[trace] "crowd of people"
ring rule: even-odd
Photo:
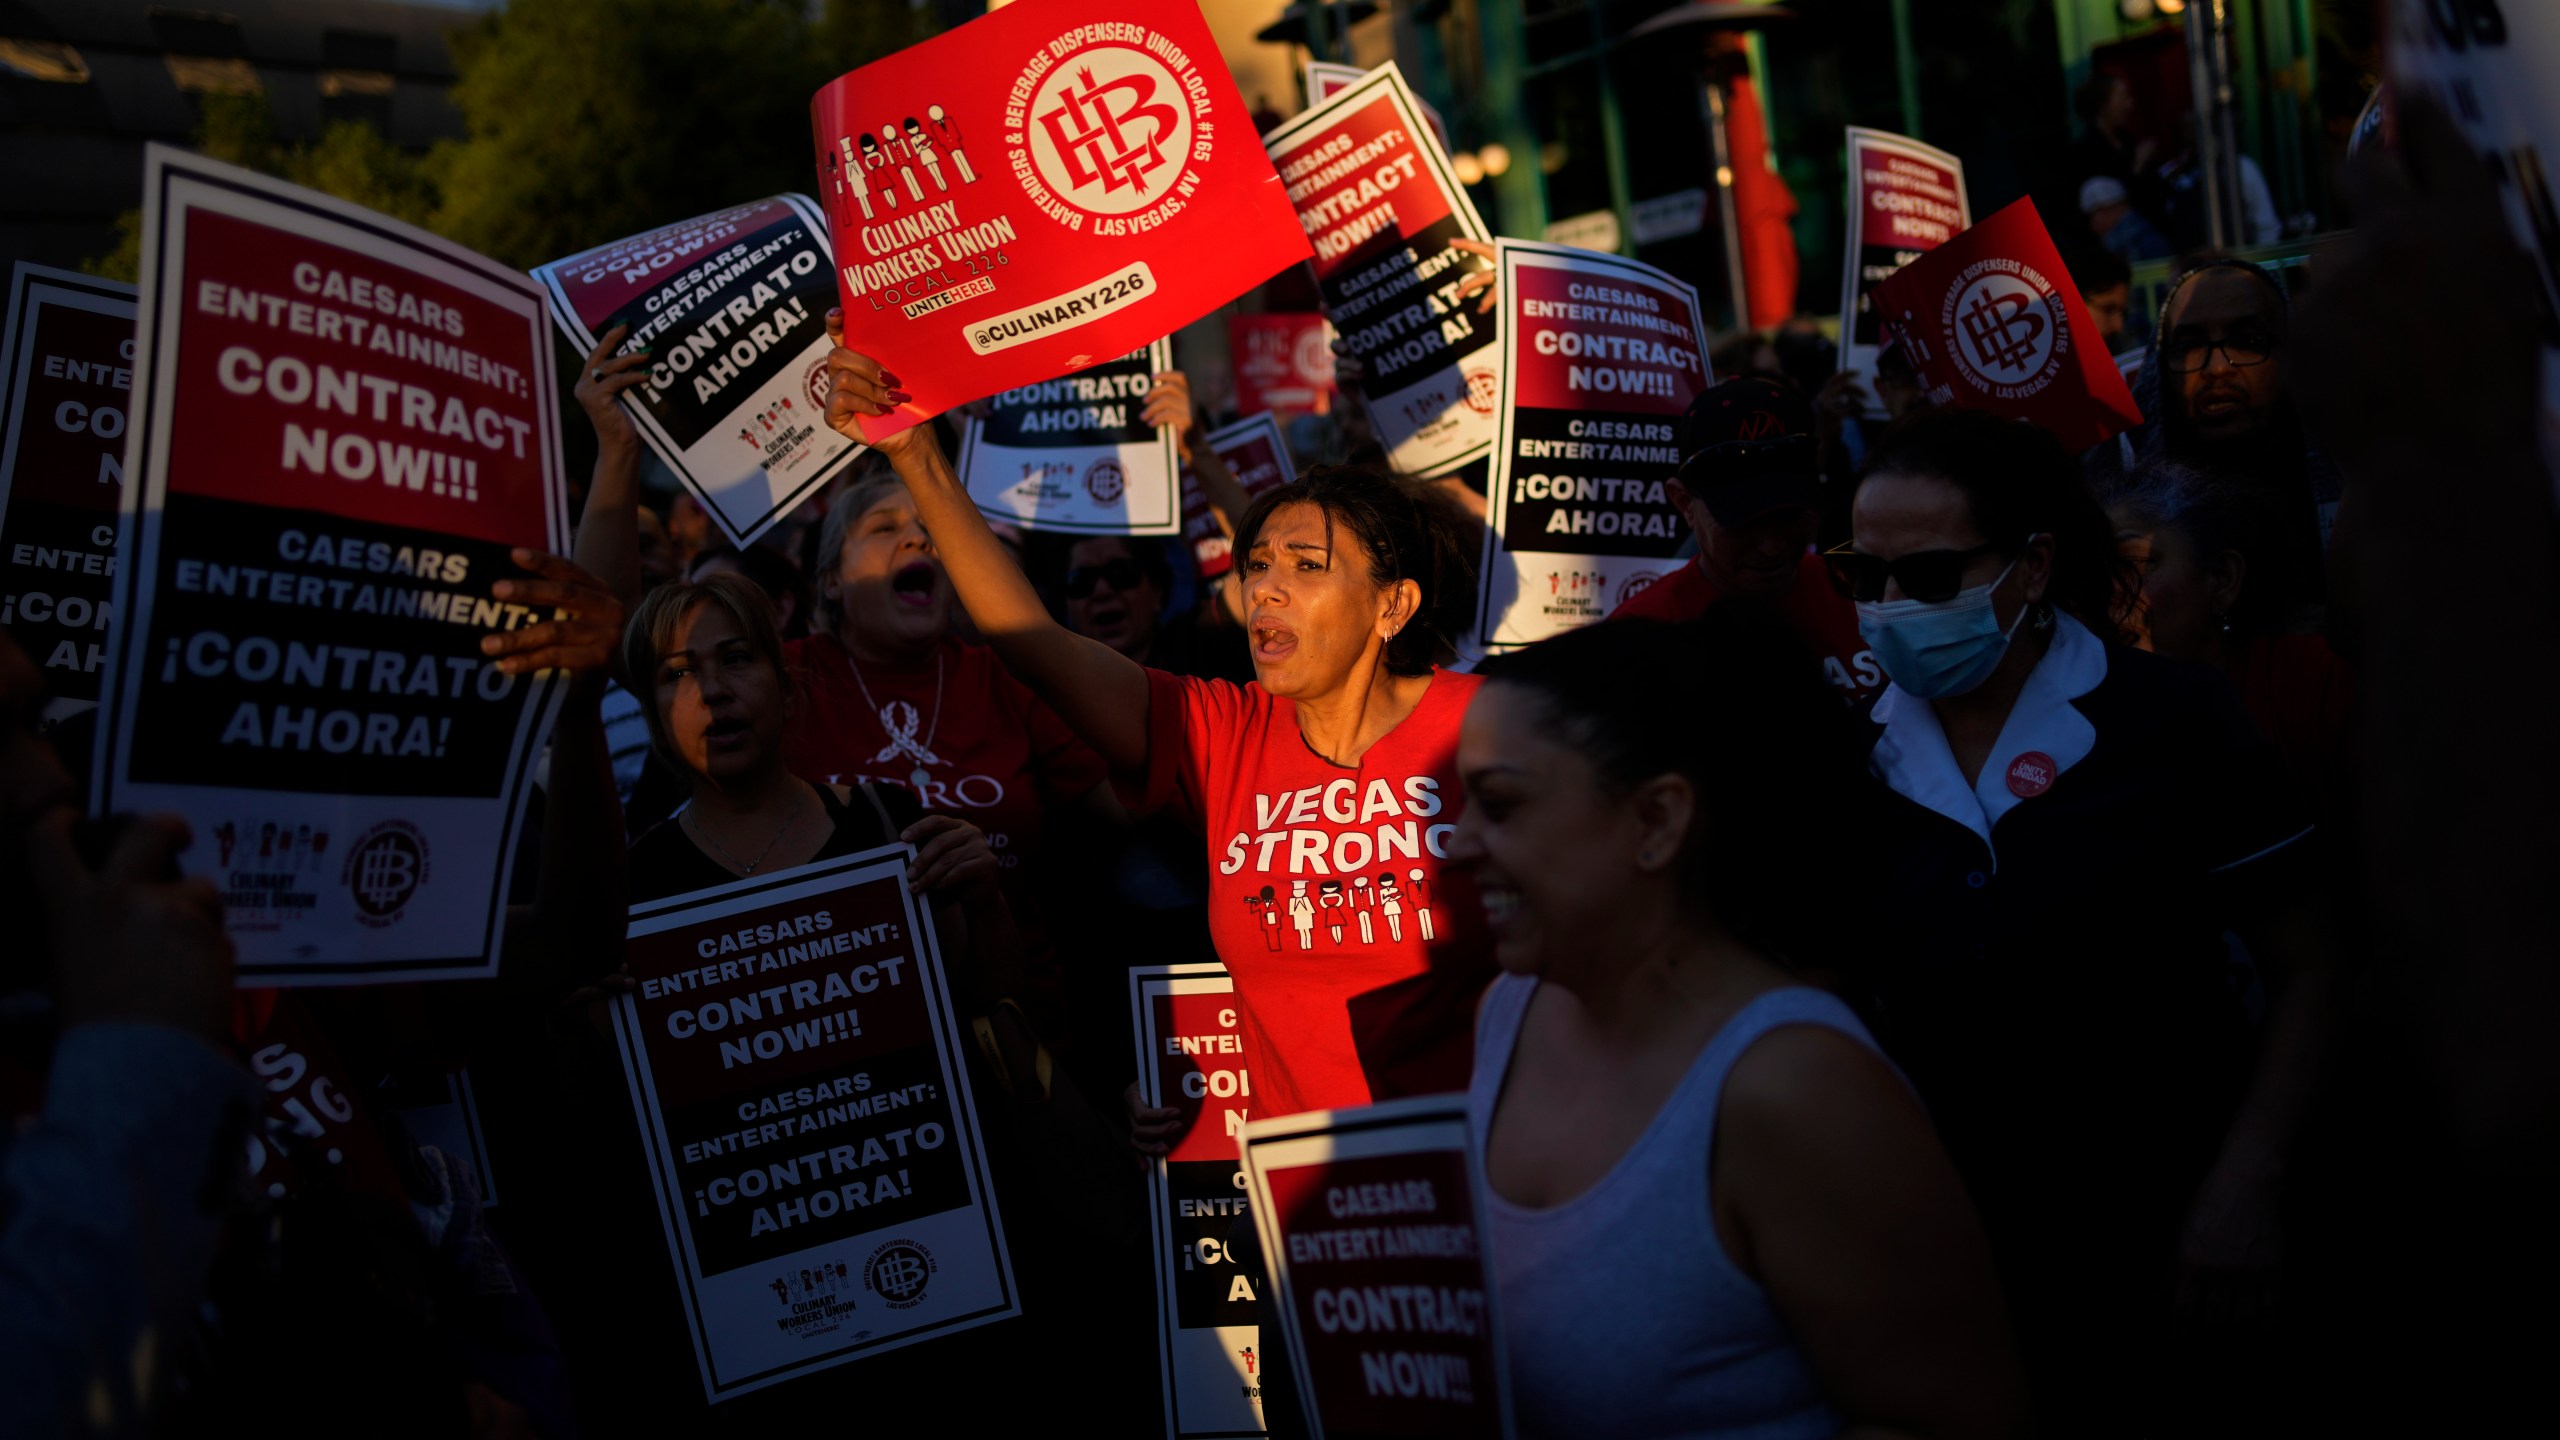
[[[1233,978],[1258,1115],[1463,1091],[1484,1167],[1487,1259],[1523,1433],[1558,1437],[2268,1433],[2401,1412],[2370,1367],[2505,1354],[2410,1230],[2457,1226],[2467,1203],[2430,1182],[2486,1176],[2485,1222],[2523,1223],[2548,1172],[2547,951],[2538,868],[2553,778],[2525,724],[2549,657],[2488,656],[2480,605],[2535,618],[2560,594],[2537,438],[2532,276],[2505,238],[2488,185],[2439,116],[2408,107],[2400,152],[2368,161],[2362,226],[2302,312],[2268,272],[2208,258],[2184,269],[2136,371],[2144,423],[2088,453],[1983,413],[1933,411],[1889,354],[1875,395],[1832,375],[1817,331],[1795,327],[1721,349],[1666,491],[1695,541],[1605,623],[1463,665],[1484,505],[1461,483],[1392,474],[1354,426],[1292,483],[1249,498],[1207,446],[1179,374],[1159,376],[1146,416],[1173,430],[1230,543],[1231,567],[1209,574],[1187,544],[1127,537],[1057,538],[992,525],[970,501],[935,425],[876,439],[847,478],[767,538],[718,544],[690,501],[644,505],[642,447],[620,396],[642,381],[609,334],[581,366],[575,398],[598,443],[572,554],[522,553],[499,594],[556,617],[483,647],[508,671],[569,675],[505,964],[492,982],[283,991],[233,989],[221,902],[167,818],[80,817],[75,734],[42,731],[39,677],[0,639],[0,882],[25,942],[7,948],[12,1114],[0,1145],[0,1433],[569,1436],[1074,1427],[1161,1430],[1150,1246],[1139,1187],[1196,1111],[1148,1106],[1133,1079],[1126,971],[1215,958]],[[1021,1317],[707,1406],[698,1381],[609,1016],[629,906],[900,843],[934,913],[1023,1301]],[[2122,330],[2127,244],[2152,173],[2121,145],[2121,85],[2088,96],[2091,209],[2112,253],[2077,275]],[[469,1067],[505,1203],[485,1207],[469,1158],[418,1140],[382,1094],[385,1076]],[[288,1038],[326,1069],[332,1163],[252,1186]],[[837,347],[828,420],[857,439],[907,397],[894,358]],[[1273,1434],[1302,1433],[1276,1331],[1261,1392]],[[2453,798],[2401,772],[2504,766]],[[2493,1227],[2431,1247],[2450,1257],[2497,1254]],[[2475,359],[2391,379],[2457,337]],[[2413,940],[2443,948],[2441,971],[2411,962]]]

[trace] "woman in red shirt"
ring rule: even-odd
[[[1212,938],[1235,983],[1259,1114],[1362,1105],[1382,1096],[1462,1088],[1468,1075],[1471,1005],[1491,972],[1481,914],[1471,882],[1442,866],[1462,798],[1453,761],[1457,732],[1476,679],[1438,669],[1472,588],[1457,515],[1422,489],[1375,472],[1324,468],[1255,502],[1236,529],[1256,684],[1157,673],[1057,623],[979,515],[926,424],[870,442],[894,464],[975,626],[1006,662],[1102,756],[1137,809],[1169,808],[1201,826],[1207,835]],[[862,419],[886,415],[907,396],[875,360],[836,348],[830,423],[859,439]]]

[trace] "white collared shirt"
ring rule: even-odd
[[[1869,714],[1884,729],[1870,754],[1870,769],[1895,792],[1970,829],[1981,838],[1996,870],[1998,859],[1992,836],[1999,821],[2024,798],[2030,798],[2089,755],[2098,740],[2095,727],[2073,703],[2105,680],[2109,664],[2105,645],[2078,620],[2056,612],[2051,642],[2019,693],[1990,756],[1973,782],[1966,782],[1931,703],[1890,684]]]

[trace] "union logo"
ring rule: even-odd
[[[2070,344],[2055,285],[2034,268],[2007,257],[1993,257],[1967,266],[1950,287],[1940,315],[1959,374],[1976,389],[2003,399],[2023,399],[2040,391],[2057,376]]]
[[[826,362],[822,359],[811,367],[805,378],[804,385],[808,400],[822,418],[825,414],[831,394],[831,376]]]
[[[894,1309],[910,1309],[923,1301],[931,1277],[937,1268],[929,1250],[919,1242],[897,1238],[883,1244],[874,1251],[865,1263],[863,1276],[866,1286],[879,1295]]]
[[[2010,792],[2022,799],[2035,798],[2051,788],[2058,774],[2058,767],[2051,757],[2040,751],[2027,751],[2017,756],[2007,771],[2006,782]]]
[[[1084,475],[1083,484],[1089,495],[1097,505],[1109,505],[1118,501],[1125,492],[1125,477],[1123,469],[1116,459],[1105,457],[1094,462]]]
[[[341,883],[347,886],[355,903],[358,922],[376,928],[388,927],[399,919],[410,899],[430,875],[427,845],[423,833],[407,820],[383,820],[363,833],[350,847],[341,875]]]
[[[1499,378],[1492,369],[1479,367],[1466,372],[1464,378],[1466,386],[1464,402],[1470,409],[1480,414],[1491,414],[1498,406]]]
[[[1039,179],[1062,201],[1093,215],[1125,215],[1150,207],[1167,194],[1181,175],[1193,141],[1192,121],[1181,77],[1154,54],[1127,44],[1096,44],[1077,52],[1043,75],[1029,103],[1026,147]]]
[[[1612,609],[1624,605],[1629,599],[1649,588],[1662,578],[1661,573],[1652,571],[1636,571],[1629,574],[1620,582],[1614,599]]]

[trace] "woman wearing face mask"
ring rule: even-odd
[[[1469,1113],[1487,1169],[1486,1255],[1506,1325],[1515,1409],[1529,1436],[2001,1436],[2022,1428],[2024,1391],[1982,1231],[1920,1105],[1839,998],[1796,981],[1787,968],[1837,923],[1838,871],[1802,861],[1836,847],[1836,823],[1864,787],[1839,705],[1777,618],[1726,605],[1688,626],[1645,620],[1583,629],[1489,662],[1458,751],[1469,798],[1450,852],[1480,883],[1500,968],[1481,1013]]]
[[[1898,933],[1871,973],[1893,1049],[1922,1093],[1980,1209],[2018,1320],[2040,1414],[2080,1434],[2145,1423],[2133,1396],[2174,1404],[2197,1379],[2171,1352],[2193,1336],[2171,1322],[2229,1322],[2265,1312],[2277,1249],[2281,1180],[2325,1045],[2329,984],[2309,895],[2310,829],[2276,759],[2220,676],[2123,647],[2112,620],[2119,564],[2111,529],[2060,446],[2040,431],[1975,412],[1919,419],[1874,455],[1852,505],[1853,543],[1828,558],[1892,684],[1872,711],[1870,767],[1890,790],[1868,836],[1887,866],[1886,914]],[[2275,997],[2254,1035],[2223,932],[2239,933]]]

